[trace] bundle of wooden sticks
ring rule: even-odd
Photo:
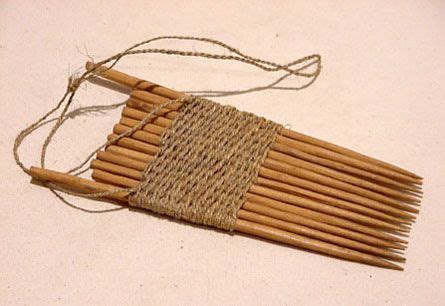
[[[235,229],[236,231],[340,258],[387,268],[402,270],[402,267],[392,262],[404,262],[405,258],[401,254],[407,243],[402,237],[407,235],[418,211],[416,207],[420,204],[422,178],[406,170],[321,140],[282,128],[262,165],[257,179],[248,191],[247,199],[238,213]],[[93,181],[45,169],[31,167],[31,175],[40,181],[53,182],[72,190],[83,192],[106,192],[117,188],[138,186],[142,177],[142,172],[159,150],[160,136],[171,124],[181,106],[179,102],[161,109],[160,114],[141,129],[98,152],[91,164]],[[106,67],[98,72],[101,77],[133,89],[118,124],[113,127],[113,134],[107,136],[109,140],[137,125],[149,112],[170,100],[185,96],[185,94],[128,75]],[[121,203],[127,202],[128,192],[124,191],[106,196]],[[94,66],[87,62],[87,70]]]

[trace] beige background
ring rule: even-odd
[[[400,305],[441,305],[445,297],[444,235],[445,193],[444,174],[445,90],[445,7],[442,1],[343,2],[342,6],[333,1],[229,1],[215,5],[209,1],[79,1],[0,1],[1,173],[0,246],[0,304],[82,304],[225,305],[229,304]],[[246,237],[193,227],[144,214],[121,210],[105,213],[87,213],[64,204],[46,189],[29,184],[29,179],[14,164],[11,153],[13,139],[17,132],[54,105],[64,90],[67,76],[81,68],[88,55],[100,60],[142,39],[165,34],[197,35],[218,38],[252,55],[284,63],[304,55],[319,53],[323,56],[323,72],[313,87],[297,92],[270,91],[217,99],[286,124],[297,130],[350,147],[417,172],[425,177],[425,195],[420,216],[412,231],[404,272],[396,272],[338,260]],[[148,56],[122,62],[119,69],[180,89],[239,89],[272,81],[274,76],[232,63]],[[69,121],[50,147],[48,167],[65,171],[103,141],[120,112],[89,115]],[[123,95],[89,84],[80,91],[75,107],[96,103],[108,104],[123,100]],[[45,129],[27,141],[21,151],[27,165],[36,164]],[[67,197],[77,207],[92,210],[112,209],[112,204]],[[185,46],[198,50],[207,50],[198,43]]]

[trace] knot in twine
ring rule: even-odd
[[[68,86],[67,91],[72,93],[76,92],[79,87],[83,81],[84,79],[80,78],[82,77],[77,77],[71,76],[68,79]]]

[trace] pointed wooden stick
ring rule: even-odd
[[[318,182],[326,183],[327,181],[332,182],[329,178],[330,177],[334,178],[340,181],[337,186],[344,181],[362,188],[359,189],[353,187],[355,186],[344,186],[342,190],[353,191],[358,194],[362,192],[368,195],[371,194],[366,190],[369,189],[374,192],[373,199],[380,199],[378,192],[398,198],[406,201],[409,203],[417,203],[419,200],[400,191],[389,188],[361,179],[315,164],[307,162],[303,160],[292,157],[273,150],[269,150],[268,157],[274,160],[282,162],[292,166],[297,165],[299,171],[293,173],[298,174],[307,169],[312,172],[306,172],[306,177],[318,174],[327,174],[328,177],[319,176]],[[160,136],[165,129],[158,125],[152,124],[148,124],[143,127],[143,130]],[[135,127],[139,122],[139,120],[123,116],[120,120],[120,124],[127,127]],[[140,114],[136,116],[135,112],[139,113],[139,111],[127,107],[124,110],[123,114],[139,118],[141,119],[147,113],[140,112]],[[418,210],[405,207],[405,209],[414,212]]]
[[[398,249],[402,250],[406,248],[401,242],[396,242],[392,239],[400,240],[396,237],[385,234],[382,236],[386,238],[377,237],[382,233],[371,229],[371,231],[366,230],[362,232],[365,227],[361,225],[343,219],[296,206],[265,197],[254,193],[248,192],[246,198],[246,202],[267,207],[271,209],[289,213],[293,216],[293,222],[299,224],[313,228],[325,232],[333,234],[378,247]]]
[[[275,194],[270,192],[271,191],[266,188],[254,185],[249,189],[255,193],[263,194],[267,196],[272,196],[272,198],[265,198],[254,194],[248,193],[248,199],[257,203],[269,205],[272,207],[287,211],[294,212],[305,216],[311,219],[351,229],[355,231],[361,232],[392,241],[405,242],[405,241],[391,235],[385,234],[370,228],[339,218],[313,211],[286,204],[272,199]],[[106,152],[99,152],[98,158],[105,158],[102,160],[107,161],[114,162],[119,165],[127,166],[134,169],[134,164],[128,165],[125,161],[126,158],[133,159],[132,151],[128,149],[120,149],[119,147],[111,146],[108,147]],[[151,161],[154,157],[146,155],[141,159],[136,159],[145,162]],[[382,245],[386,247],[398,248],[397,245],[382,244],[381,242],[377,245]],[[106,157],[107,154],[120,156],[117,158],[111,157]],[[138,169],[141,170],[145,167],[140,163]],[[121,173],[125,176],[125,171],[118,171],[117,175]],[[110,168],[102,168],[111,171],[114,171]]]
[[[364,188],[389,196],[409,202],[413,202],[418,203],[420,200],[414,196],[408,195],[406,193],[371,182],[327,167],[306,161],[302,159],[293,157],[273,150],[269,150],[268,157],[301,168],[332,178],[334,178],[346,183],[352,184],[356,186]],[[139,121],[127,118],[123,118],[122,124],[129,126],[134,126]]]
[[[320,241],[295,234],[294,238],[302,242],[310,242],[315,245],[313,249],[305,246],[297,245],[290,243],[292,245],[323,253],[350,260],[357,261],[362,261],[371,264],[380,266],[381,263],[385,267],[398,266],[383,260],[377,257],[356,251]],[[96,180],[128,187],[136,187],[139,182],[134,183],[121,176],[112,174],[105,171],[95,169],[93,172],[92,177]],[[277,233],[286,234],[284,233],[290,234],[288,231],[276,231],[276,228],[257,223],[255,224],[261,228],[266,228]],[[279,238],[284,236],[275,236],[271,238],[260,236],[261,237],[276,241],[280,241],[272,238]],[[237,218],[237,225],[244,220],[241,218]],[[248,232],[251,234],[257,236],[262,233],[254,233]],[[328,251],[333,253],[325,253]],[[288,243],[285,241],[281,241],[281,242]],[[403,260],[398,258],[397,258],[397,260]],[[237,226],[235,230],[238,230]]]
[[[270,151],[275,151],[283,153],[287,155],[287,158],[300,158],[306,161],[311,162],[316,165],[320,165],[355,175],[359,178],[362,177],[371,179],[374,181],[382,183],[390,186],[394,186],[399,188],[409,190],[417,193],[421,190],[417,186],[402,182],[374,173],[370,172],[334,161],[306,153],[279,143],[273,143]],[[125,107],[122,113],[125,117],[141,120],[146,116],[148,112],[152,111],[155,107],[150,104],[133,98],[130,98],[127,102],[128,107]],[[171,126],[171,120],[175,118],[178,112],[170,112],[164,117],[157,117],[153,122],[158,125],[165,127]],[[280,160],[284,162],[288,160]]]
[[[412,183],[420,183],[419,180],[385,169],[381,169],[377,166],[373,165],[368,165],[363,162],[352,159],[348,157],[344,157],[337,153],[333,152],[328,152],[327,150],[315,148],[310,145],[291,140],[281,136],[277,136],[276,145],[284,144],[291,149],[303,150],[301,152],[305,153],[311,157],[318,159],[325,157],[327,160],[335,163],[344,162],[344,164],[336,165],[349,170],[360,173],[371,173],[375,178],[379,179],[382,174],[387,175],[385,181],[391,183],[396,179]],[[128,101],[128,105],[147,112],[151,111],[155,107],[149,104],[151,103],[158,105],[168,102],[170,100],[142,91],[132,91],[132,97]],[[169,119],[173,119],[177,114],[177,112],[173,111],[165,114]],[[174,107],[170,105],[169,107],[178,110],[181,104],[179,104]],[[167,121],[162,125],[168,126],[172,124]],[[138,115],[133,110],[133,114],[129,113],[125,115]],[[397,183],[395,184],[403,186],[403,183]],[[351,165],[356,166],[350,169]]]
[[[379,256],[396,261],[406,261],[403,257],[387,250],[371,246],[348,239],[333,235],[307,227],[298,224],[293,222],[294,219],[292,214],[264,207],[265,206],[257,205],[252,203],[246,202],[237,214],[239,218],[255,222],[280,229],[307,237],[331,243],[344,247]]]
[[[316,202],[306,198],[293,194],[294,199],[299,199],[298,205],[310,205],[314,209],[315,209],[362,223],[386,229],[404,231],[409,230],[405,226],[399,225],[389,223],[357,213],[328,205]],[[287,191],[299,191],[299,193],[308,193],[308,190],[285,184],[281,184],[275,181],[271,185],[270,181],[268,186],[275,189],[282,190],[283,186],[287,188]],[[279,179],[282,175],[282,173],[274,172],[265,168],[261,168],[259,173],[261,177],[266,174],[266,176],[275,180]],[[132,140],[137,141],[129,137],[124,145],[131,145]],[[362,206],[362,210],[369,212],[374,212],[374,216],[378,213]],[[112,134],[108,136],[109,140],[116,138],[117,134]],[[355,206],[349,202],[349,206],[358,208],[360,206]],[[260,176],[257,182],[269,182],[267,181],[262,181]],[[120,170],[116,169],[112,172],[114,173]],[[126,173],[120,172],[118,173],[123,175]],[[347,201],[342,204],[346,205]],[[391,220],[396,221],[397,219],[393,219]]]
[[[391,198],[376,192],[371,191],[367,189],[343,182],[340,180],[335,179],[321,175],[301,167],[291,166],[285,163],[271,159],[268,159],[266,167],[269,167],[274,170],[281,171],[285,173],[325,185],[334,187],[348,193],[366,197],[366,198],[381,202],[401,209],[406,210],[413,212],[418,213],[418,210]],[[353,198],[353,195],[348,196]]]
[[[421,177],[411,172],[391,164],[376,159],[343,147],[312,137],[287,129],[282,130],[282,135],[286,137],[322,147],[338,153],[358,159],[363,161],[372,163],[403,174],[410,176],[417,179],[421,179]]]
[[[329,177],[318,175],[315,172],[299,171],[299,175],[305,175],[306,179],[309,175],[312,180],[316,180],[323,183],[327,182],[334,183],[335,181],[336,187],[350,192],[363,194],[364,192],[369,197],[382,202],[396,206],[403,206],[398,201],[376,192],[372,191],[346,183],[342,182],[341,180],[329,178]],[[126,107],[123,112],[123,116],[129,116],[141,120],[148,114],[143,111],[139,111],[130,107]],[[165,121],[162,125],[168,128],[171,124],[171,120],[176,117],[177,113],[171,113],[171,119],[162,117]],[[131,119],[126,118],[122,121],[128,125],[135,125],[135,122],[131,123]],[[418,202],[418,200],[412,197],[405,195],[405,199],[408,198],[409,202]],[[160,133],[149,126],[146,131],[153,132],[158,134]],[[417,212],[417,210],[409,207],[410,206],[405,206],[409,210],[411,209],[412,212]],[[274,151],[271,150],[273,155]],[[131,100],[128,101],[130,104]]]
[[[145,167],[145,163],[135,161],[124,156],[133,155],[132,151],[127,149],[123,149],[127,151],[120,154],[124,157],[122,158],[111,153],[105,152],[98,152],[98,159],[105,161],[111,162],[116,164],[124,166],[141,171],[143,171]],[[386,215],[378,213],[374,211],[373,214],[378,216],[382,220],[392,221],[396,222],[400,222],[404,220],[402,220],[395,218],[391,218]],[[147,154],[148,155],[141,157],[136,157],[137,160],[141,160],[147,162],[153,159],[153,157]],[[113,147],[111,147],[106,150],[112,150],[113,152],[121,150],[118,146],[116,149]],[[369,212],[370,210],[362,207],[362,210],[358,210],[368,213],[370,216]],[[141,176],[133,176],[137,178]],[[307,199],[308,202],[312,200]],[[133,164],[138,163],[136,166]],[[342,207],[344,206],[339,206]],[[353,207],[355,206],[350,206]]]
[[[106,151],[102,151],[97,154],[98,160],[92,161],[92,168],[111,171],[113,173],[119,174],[137,179],[141,177],[141,175],[133,176],[131,173],[133,168],[140,171],[144,170],[146,163],[141,162],[117,153]],[[375,243],[370,237],[353,232],[337,227],[322,223],[293,214],[287,213],[293,216],[293,221],[298,220],[298,222],[296,223],[329,233],[337,234],[339,236],[354,239],[360,241],[372,244]],[[101,163],[102,160],[108,162],[130,168],[127,170],[121,171],[119,167],[113,168]],[[390,244],[377,240],[377,245],[380,246],[397,248],[399,249],[403,247],[395,244]],[[260,204],[256,204],[252,202],[251,205],[262,205]],[[266,209],[261,212],[267,211],[271,209]]]
[[[267,178],[272,178],[281,182],[315,192],[342,199],[384,212],[397,216],[407,218],[414,218],[414,216],[402,210],[417,212],[417,209],[410,207],[394,207],[366,198],[352,194],[327,186],[315,183],[290,175],[272,169],[282,169],[282,167],[266,167],[273,162],[265,161],[264,165],[266,165],[260,169],[260,176],[263,176]],[[343,203],[347,203],[344,200]]]
[[[334,161],[313,155],[307,153],[294,148],[289,147],[285,145],[278,143],[272,143],[271,149],[285,154],[291,157],[301,158],[303,160],[331,168],[346,173],[350,174],[355,175],[359,178],[367,178],[371,180],[388,186],[400,188],[402,190],[409,190],[415,192],[419,191],[418,187],[405,182],[401,182],[391,178],[378,174],[367,171]]]
[[[375,173],[384,175],[388,177],[407,182],[417,184],[421,184],[422,180],[414,177],[391,170],[372,164],[367,163],[335,152],[296,140],[281,136],[277,137],[277,142],[313,155],[325,158],[345,164],[352,166]]]
[[[273,150],[269,150],[268,157],[275,160],[284,162],[290,165],[294,165],[299,166],[299,169],[306,169],[316,174],[323,174],[354,185],[359,187],[366,192],[365,188],[401,199],[409,202],[410,203],[419,201],[419,200],[402,192],[376,184],[371,183],[368,181],[351,176],[349,176],[343,173],[299,159],[283,154]],[[140,123],[138,122],[147,114],[134,109],[127,107],[123,109],[123,116],[120,120],[120,124],[129,127],[133,127]],[[163,125],[147,124],[143,127],[143,130],[160,136],[165,130],[164,126],[170,126],[170,121],[168,121],[163,123]],[[344,189],[351,191],[356,190],[357,194],[358,189],[345,187]],[[138,118],[139,120],[126,117],[126,115]],[[321,177],[319,181],[325,182],[326,180]],[[378,197],[378,193],[374,198]],[[163,119],[161,116],[159,119]],[[120,132],[116,131],[114,132],[118,133]],[[308,175],[312,175],[310,172]]]
[[[409,223],[409,222],[375,210],[348,202],[337,199],[332,198],[321,195],[312,191],[299,188],[295,188],[294,191],[297,190],[301,193],[307,195],[311,197],[320,198],[325,201],[325,202],[341,208],[346,208],[349,210],[361,213],[365,215],[374,217],[381,220],[399,223]],[[280,180],[281,174],[270,170],[261,168],[259,174],[274,179]],[[133,174],[133,172],[129,172],[131,178],[139,179],[142,177],[140,173],[138,174]],[[121,130],[116,128],[116,125],[114,129],[116,133],[121,133],[126,131],[126,129]],[[302,198],[304,201],[316,203],[311,200]],[[121,171],[117,173],[125,175],[125,171]],[[118,164],[121,165],[123,161],[118,162]],[[111,172],[115,173],[119,170],[116,170]],[[142,171],[144,167],[141,167],[140,171]],[[384,223],[388,226],[393,226],[388,224]],[[399,229],[404,229],[403,227],[399,227]],[[110,139],[114,136],[110,135]],[[271,177],[270,173],[274,174]],[[127,166],[132,166],[128,165],[124,165]],[[377,225],[376,223],[373,224]]]
[[[286,194],[275,190],[271,190],[266,187],[254,185],[249,189],[246,200],[265,205],[284,211],[290,212],[317,221],[351,230],[368,235],[376,238],[393,242],[406,244],[406,241],[393,235],[381,231],[371,227],[362,225],[342,218],[330,215],[329,214],[293,205],[286,201]]]
[[[390,206],[368,198],[355,194],[343,191],[338,189],[338,185],[344,184],[336,180],[321,179],[325,185],[321,185],[310,181],[290,176],[293,175],[299,176],[306,170],[302,169],[294,169],[292,166],[284,164],[278,161],[272,160],[267,158],[263,163],[263,167],[275,170],[281,171],[283,174],[274,171],[274,178],[284,182],[299,186],[339,198],[342,198],[366,206],[366,207],[355,205],[351,203],[319,194],[311,193],[311,195],[322,199],[337,205],[350,207],[357,211],[366,211],[372,214],[374,211],[374,216],[386,217],[385,216],[373,210],[365,208],[367,207],[405,218],[413,218],[413,216],[402,211],[418,212],[418,210],[407,205],[396,201],[392,202]],[[158,145],[160,140],[159,136],[151,133],[144,130],[133,133],[130,137],[142,141]],[[362,188],[355,187],[348,190],[368,196],[372,193],[375,199],[380,195]],[[114,125],[113,131],[117,134],[123,133],[131,129],[121,124]],[[398,222],[403,222],[403,220],[398,219],[388,216],[386,220]],[[268,178],[267,173],[272,172],[262,168],[259,175],[263,172]],[[345,186],[346,189],[352,186]],[[285,175],[289,173],[292,175]],[[334,188],[328,187],[333,186]]]
[[[413,177],[408,174],[403,174],[393,170],[371,163],[365,162],[361,160],[353,158],[353,157],[334,152],[327,149],[286,137],[282,136],[277,136],[276,143],[281,143],[297,149],[301,149],[303,151],[316,156],[322,157],[349,165],[372,172],[385,175],[389,177],[412,183],[420,184],[422,179]],[[169,99],[144,91],[138,90],[132,90],[131,97],[141,101],[145,101],[157,105],[163,104],[169,101]],[[176,103],[166,106],[166,108],[176,111],[182,106],[182,103]]]
[[[135,162],[129,162],[128,159],[122,158],[121,159],[117,156],[110,154],[106,152],[99,152],[98,155],[99,160],[93,160],[91,167],[94,168],[103,170],[137,180],[140,180],[142,177],[142,170],[146,167],[140,162],[135,170]],[[401,229],[401,227],[390,224],[383,222],[375,221],[370,218],[362,218],[361,216],[353,215],[356,218],[353,220],[366,220],[370,222],[376,226],[381,226],[383,225],[392,229],[398,228]],[[320,207],[326,207],[326,205],[320,204],[308,199],[296,196],[295,197],[300,199],[304,203],[312,203],[313,206]],[[340,215],[344,216],[344,213]],[[348,216],[351,214],[347,214]]]
[[[310,144],[286,137],[278,135],[275,142],[284,144],[290,147],[301,150],[310,154],[346,164],[352,166],[365,170],[400,180],[412,183],[419,184],[421,183],[421,179],[413,177],[407,174],[403,174],[396,171],[385,168],[381,166],[359,160],[352,157],[335,152]],[[157,105],[161,105],[168,102],[169,99],[144,91],[138,90],[132,90],[131,97],[136,99]],[[166,106],[166,108],[176,111],[182,106],[182,103],[176,103]]]
[[[410,203],[417,203],[419,200],[404,193],[400,192],[374,184],[370,183],[367,181],[351,177],[349,179],[356,183],[366,185],[363,187],[340,180],[345,177],[339,172],[336,174],[340,175],[340,179],[319,174],[320,170],[325,170],[320,173],[329,171],[335,174],[335,171],[325,167],[318,166],[302,160],[294,159],[292,163],[288,163],[286,157],[282,154],[271,149],[268,154],[273,159],[279,162],[284,160],[289,166],[284,167],[279,171],[291,171],[293,175],[295,175],[327,185],[332,185],[342,190],[361,195],[365,195],[372,199],[396,206],[402,207],[412,212],[418,212],[418,210],[401,204],[400,202],[376,191],[366,189],[365,187],[374,187],[379,191],[383,191],[383,193],[388,193],[404,200]],[[135,116],[135,114],[131,112],[136,110],[127,107],[124,111],[120,123],[118,130],[123,131],[125,128],[121,126],[129,127],[133,127],[140,123],[138,120],[125,117],[127,112],[131,116]],[[154,124],[150,124],[143,127],[143,130],[156,135],[161,135],[164,130],[163,127]],[[115,130],[114,133],[122,133]]]
[[[410,229],[401,225],[393,224],[369,217],[319,202],[314,201],[309,198],[296,195],[302,190],[292,185],[279,182],[275,180],[262,177],[258,177],[256,183],[261,186],[266,187],[271,190],[278,191],[286,194],[286,202],[299,206],[300,206],[347,219],[356,222],[388,230],[400,231],[405,232]],[[295,189],[298,192],[294,192]]]
[[[128,87],[135,88],[155,94],[170,99],[177,99],[185,96],[185,94],[164,87],[153,83],[136,78],[115,70],[101,67],[97,67],[91,62],[87,62],[85,67],[89,70],[95,68],[97,68],[97,73],[103,77]],[[342,154],[344,156],[348,156],[355,159],[369,164],[373,164],[379,167],[388,169],[394,172],[397,172],[406,176],[410,176],[416,179],[421,179],[418,175],[401,168],[385,162],[380,161],[348,149],[311,137],[295,132],[286,129],[284,132],[284,136],[290,138],[312,144],[325,149]]]
[[[299,197],[295,195],[287,195],[293,200],[292,204],[301,206],[319,211],[340,217],[367,224],[371,224],[375,226],[395,230],[402,230],[403,227],[376,220],[359,214],[357,214],[316,202],[306,198]],[[116,181],[112,182],[117,185],[128,184],[133,187],[137,186],[138,182],[142,176],[141,172],[137,173],[134,169],[119,166],[112,163],[94,160],[91,165],[92,168],[102,170],[119,175],[126,178],[125,182]],[[271,195],[271,191],[268,191],[267,195]]]
[[[400,270],[404,270],[399,266],[371,255],[364,254],[359,252],[337,246],[327,243],[308,238],[271,227],[240,219],[237,223],[237,230],[246,233],[255,235],[267,239],[278,241],[283,243],[310,250],[354,261],[362,262],[391,269]]]

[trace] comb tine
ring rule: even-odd
[[[283,136],[277,136],[277,142],[284,144],[288,146],[316,156],[322,157],[330,160],[335,161],[348,165],[371,172],[383,175],[387,177],[395,179],[399,181],[415,184],[421,184],[423,180],[416,178],[379,166],[349,157],[336,152],[335,152],[293,139],[288,138]]]
[[[365,235],[352,231],[331,225],[304,217],[299,216],[305,209],[300,209],[297,214],[292,214],[295,220],[297,219],[304,223],[301,224],[309,227],[313,226],[317,229],[342,236],[374,245],[399,249],[403,249],[404,248],[400,245],[382,240],[376,239],[371,236]],[[100,160],[130,168],[129,170],[136,169],[142,171],[145,167],[146,164],[133,159],[125,154],[120,155],[116,155],[112,152],[98,152],[97,158]],[[269,207],[276,212],[277,210],[273,206],[285,212],[286,208],[286,204],[271,200],[266,204],[276,204]],[[252,202],[252,205],[262,205],[261,197],[248,193],[247,200]],[[112,172],[113,172],[113,169],[109,168],[101,168]],[[127,174],[124,172],[117,172],[124,176]],[[341,224],[345,222],[340,219]],[[95,165],[92,166],[94,169]],[[294,207],[295,209],[299,208]]]
[[[385,219],[395,222],[403,223],[402,219],[393,218],[389,215],[384,214],[369,208],[352,203],[338,200],[332,198],[335,203],[340,203],[341,207],[347,206],[350,209],[355,209],[368,215],[373,215],[373,217],[387,218]],[[260,173],[261,176],[265,175],[266,177],[274,179],[293,178],[289,176],[270,170],[261,168]],[[384,208],[391,213],[397,215],[407,218],[411,217],[411,215],[400,210],[375,202],[375,205],[382,210]],[[143,131],[139,131],[130,136],[136,138],[139,140],[150,142],[155,135]],[[367,222],[376,226],[380,225],[395,230],[404,230],[405,228],[396,225],[385,223],[367,218]],[[299,188],[293,187],[292,190],[297,190],[300,192],[308,192],[310,196],[316,197],[317,193]],[[121,129],[117,130],[117,132],[126,132],[131,128],[122,126]],[[315,190],[324,188],[328,188],[328,187],[321,185],[311,189]],[[329,197],[324,196],[323,200],[330,199]],[[158,143],[160,139],[156,138],[156,143]],[[308,182],[311,186],[315,184]],[[281,185],[285,187],[290,185]],[[348,214],[352,216],[353,212]],[[289,181],[285,182],[289,184]],[[360,216],[356,215],[354,216],[358,217]],[[364,218],[360,219],[364,221]],[[267,159],[265,163],[267,164]]]
[[[276,228],[255,222],[247,221],[242,218],[238,218],[235,225],[235,230],[241,232],[294,246],[337,257],[345,259],[382,267],[401,270],[401,267],[375,256],[321,241],[309,238]],[[97,180],[128,187],[136,187],[139,182],[135,180],[131,180],[121,176],[109,173],[105,171],[94,169],[92,176]]]
[[[185,94],[170,89],[151,82],[146,81],[115,70],[103,67],[97,67],[93,62],[87,62],[86,65],[87,70],[96,69],[97,74],[105,78],[131,88],[136,88],[165,98],[176,99],[186,96]],[[348,149],[299,133],[286,129],[283,132],[285,137],[317,146],[320,148],[347,156],[356,160],[361,161],[381,167],[415,179],[418,183],[421,177],[413,173],[401,168],[364,155]]]
[[[307,155],[305,156],[332,165],[336,165],[338,168],[349,171],[355,174],[363,175],[391,184],[404,188],[410,189],[414,191],[418,189],[412,186],[412,184],[421,184],[421,180],[397,172],[374,164],[367,164],[360,160],[355,160],[354,158],[347,156],[342,156],[341,154],[334,152],[308,144],[296,141],[279,135],[276,142],[272,148],[283,144],[292,150],[297,150]],[[152,98],[152,94],[138,90],[132,92],[132,97],[140,100],[144,100],[147,104],[154,104],[165,103],[165,100],[160,100],[156,101]],[[131,98],[128,102],[133,106],[145,111],[149,111],[150,106],[135,103]],[[175,114],[171,114],[171,118],[174,118]],[[171,109],[176,109],[179,107],[174,107]]]
[[[421,177],[407,170],[380,160],[370,157],[354,151],[319,139],[297,132],[287,129],[282,130],[282,135],[289,138],[300,141],[333,151],[368,163],[377,165],[413,178],[417,179],[421,179]]]
[[[108,162],[104,162],[100,164],[92,163],[93,168],[101,170],[124,177],[127,179],[135,178],[129,172],[134,170],[129,167],[128,172],[120,166],[117,165],[123,165],[126,166],[125,159],[119,159],[119,163],[116,165]],[[340,225],[346,226],[349,224],[347,220],[331,217],[331,219],[322,219],[324,222],[328,221],[333,222],[332,219],[339,220],[337,224],[342,224]],[[388,234],[383,234],[375,230],[370,230],[372,234],[379,233],[382,237],[396,241],[401,241]],[[132,182],[127,180],[122,182],[112,181],[120,185],[125,184],[130,184],[127,186],[134,186],[137,184],[137,180]],[[254,198],[255,201],[255,195],[248,194],[248,199]],[[254,184],[253,189],[255,191],[262,187],[257,187]],[[360,225],[356,225],[353,229],[355,230],[358,228],[360,231]],[[390,247],[395,246],[397,249],[397,245],[383,245],[386,247]],[[301,208],[298,212],[298,208],[294,207],[296,211],[301,214]],[[94,177],[96,178],[104,180],[104,177]],[[318,213],[318,216],[323,216],[323,214]],[[278,206],[280,209],[284,209],[282,207]],[[270,195],[270,191],[266,193]],[[141,177],[142,173],[138,176]],[[100,171],[99,174],[103,174]],[[100,157],[98,154],[98,158]]]
[[[417,210],[401,203],[384,195],[374,192],[368,190],[363,188],[359,188],[350,184],[345,184],[339,180],[334,180],[325,175],[323,179],[325,183],[327,180],[332,183],[335,182],[336,187],[341,186],[349,190],[353,190],[357,193],[372,195],[376,199],[382,200],[395,206],[402,207],[415,213]],[[409,194],[400,192],[400,191],[381,186],[371,182],[362,180],[355,178],[355,184],[358,180],[362,185],[364,182],[366,187],[372,186],[371,187],[383,189],[387,193],[392,190],[392,194],[400,195],[404,198],[411,202],[416,203],[420,201],[412,197]],[[273,150],[273,149],[277,149],[281,151],[286,150],[290,150],[291,153],[295,153],[296,150],[292,148],[284,146],[278,143],[272,144],[272,149],[270,154],[274,154],[274,158],[281,157],[281,161],[289,162],[290,159],[291,166],[295,158],[280,153]],[[394,185],[405,188],[411,188],[410,186],[393,180],[394,179],[383,177],[377,174],[373,174],[360,169],[352,168],[360,174],[367,175],[374,179],[380,180],[386,183],[394,184]],[[127,106],[123,114],[131,117],[135,120],[141,120],[147,115],[146,111],[137,110]],[[170,126],[172,121],[166,118],[158,117],[167,121],[162,126]],[[322,176],[312,173],[306,175],[311,175],[312,179],[315,175],[320,180]],[[340,165],[341,168],[347,167],[350,171],[351,167],[344,165]],[[308,155],[313,158],[320,159],[307,153],[306,156]],[[306,165],[310,162],[304,161]],[[350,174],[349,177],[354,179]],[[304,152],[297,152],[300,153],[305,154]],[[311,163],[316,166],[318,164]],[[174,116],[170,117],[174,119]]]
[[[412,203],[412,202],[416,203],[420,200],[417,197],[395,189],[386,187],[376,183],[371,182],[365,179],[354,176],[328,167],[304,160],[304,159],[295,157],[272,150],[269,150],[268,155],[270,158],[290,165],[308,170],[318,174],[327,176],[327,177],[336,179],[343,182],[347,183],[385,195],[393,198],[402,200],[406,202]]]
[[[255,222],[290,232],[310,238],[334,244],[361,252],[377,256],[386,258],[391,260],[403,262],[405,258],[388,250],[375,247],[334,235],[296,224],[287,220],[291,219],[284,213],[267,209],[259,209],[253,204],[246,202],[238,213],[238,217],[242,219]],[[273,215],[280,218],[276,218],[270,215]]]
[[[235,230],[244,233],[279,242],[301,248],[353,261],[359,262],[390,269],[403,270],[403,268],[397,265],[377,257],[363,253],[324,242],[308,238],[272,227],[241,219],[237,219]]]

